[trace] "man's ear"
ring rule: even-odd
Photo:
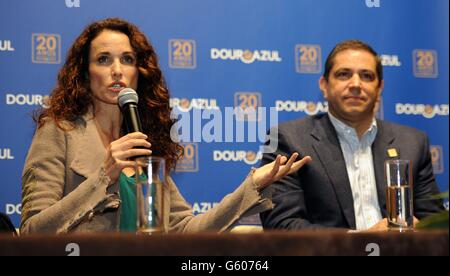
[[[326,100],[328,100],[328,92],[327,94],[328,88],[328,81],[324,78],[326,77],[322,76],[321,77],[318,82],[319,83],[319,87],[322,92],[323,95]]]

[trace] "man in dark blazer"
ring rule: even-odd
[[[319,86],[330,106],[327,113],[284,123],[278,126],[278,131],[270,131],[268,145],[278,138],[278,148],[274,153],[264,154],[262,165],[272,162],[278,154],[289,155],[297,151],[301,157],[312,156],[312,161],[301,170],[280,180],[272,185],[274,189],[273,197],[274,209],[260,214],[264,228],[293,229],[308,229],[329,227],[362,230],[386,230],[386,182],[384,174],[384,161],[390,159],[407,159],[412,161],[414,216],[419,220],[430,214],[444,209],[440,200],[430,200],[431,196],[439,192],[434,178],[428,140],[426,134],[415,129],[374,119],[383,86],[383,75],[381,62],[377,54],[369,45],[357,40],[350,40],[339,43],[328,56],[323,76],[319,79]]]

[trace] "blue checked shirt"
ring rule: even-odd
[[[372,153],[371,147],[377,134],[377,126],[375,118],[374,118],[371,126],[364,134],[360,140],[355,129],[348,126],[329,113],[328,113],[331,121],[337,133],[340,144],[344,157],[353,197],[356,226],[356,230],[364,230],[369,228],[381,220],[382,217],[378,201]]]

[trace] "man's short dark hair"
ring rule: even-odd
[[[367,44],[359,40],[347,40],[337,44],[327,57],[325,65],[325,70],[323,76],[328,82],[329,74],[334,64],[334,59],[337,54],[343,51],[348,50],[361,50],[366,51],[370,53],[375,57],[376,61],[376,71],[380,84],[383,79],[383,69],[380,58],[373,48]]]

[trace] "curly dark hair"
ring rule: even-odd
[[[42,126],[48,118],[52,118],[61,129],[68,130],[75,128],[78,119],[94,107],[93,95],[90,89],[88,73],[90,44],[103,30],[118,31],[128,36],[131,45],[136,54],[137,60],[137,66],[139,74],[137,91],[140,99],[138,106],[144,134],[148,135],[148,139],[152,146],[153,155],[166,158],[167,169],[173,169],[182,152],[182,147],[171,139],[170,130],[175,121],[170,118],[171,108],[169,104],[169,92],[160,68],[155,50],[146,37],[135,25],[119,18],[109,18],[93,23],[86,27],[82,33],[75,41],[68,52],[65,64],[59,72],[57,84],[51,94],[47,104],[48,108],[44,109],[38,114],[36,119],[38,127]],[[122,125],[122,133],[127,128]]]

